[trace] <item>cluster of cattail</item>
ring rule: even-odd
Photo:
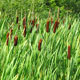
[[[71,50],[70,44],[68,47],[68,56],[67,56],[69,60],[71,56],[71,54],[70,56]]]
[[[58,29],[59,24],[58,20],[57,19],[54,25],[53,31],[55,34],[57,27]]]
[[[38,50],[41,51],[41,49],[42,39],[40,39],[38,45]]]
[[[9,41],[9,31],[6,36],[7,41],[6,39],[6,45],[8,45]]]
[[[18,42],[18,38],[17,34],[14,38],[14,46],[16,46]]]

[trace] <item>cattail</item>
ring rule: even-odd
[[[24,26],[23,34],[25,38],[26,35],[26,26]]]
[[[14,46],[16,46],[18,41],[18,38],[17,34],[14,38]]]
[[[70,59],[71,55],[70,57],[71,48],[69,44],[68,49],[68,59]]]
[[[26,17],[24,17],[23,20],[23,28],[26,24]]]
[[[19,18],[17,15],[16,20],[17,25],[18,24]]]
[[[41,51],[41,49],[42,39],[40,39],[38,45],[38,50]]]
[[[13,29],[10,29],[10,37],[12,40],[12,35]]]
[[[59,22],[57,20],[54,25],[53,33],[54,32],[55,33],[56,32],[56,28],[58,28]]]
[[[49,32],[49,21],[48,19],[46,26],[46,32]]]
[[[9,37],[9,33],[8,31],[6,38],[7,40]]]
[[[51,16],[51,26],[53,23],[53,18]]]
[[[7,33],[6,40],[7,38],[6,43],[6,45],[8,45],[9,39],[9,33]]]
[[[71,24],[70,23],[68,29],[72,28],[71,27]]]

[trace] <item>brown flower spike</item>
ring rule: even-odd
[[[24,27],[23,34],[25,38],[26,35],[26,24]]]
[[[23,20],[23,28],[26,24],[26,17],[24,17]]]
[[[14,38],[14,46],[17,46],[18,38],[17,34]]]
[[[41,49],[42,39],[40,39],[38,45],[38,50],[41,51]]]
[[[71,48],[69,44],[68,49],[68,57],[67,55],[68,59],[70,59],[71,55],[70,57]]]
[[[58,29],[59,22],[57,20],[54,25],[53,31],[55,34],[57,27]]]
[[[49,32],[49,20],[47,20],[46,28],[46,32]]]
[[[8,47],[9,37],[9,32],[8,32],[6,37],[7,41],[6,39],[6,44]]]

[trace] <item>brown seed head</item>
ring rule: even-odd
[[[71,55],[70,57],[71,48],[69,44],[68,49],[68,59],[70,59]]]
[[[25,24],[26,26],[26,17],[24,17],[23,20],[23,28]]]
[[[23,34],[25,38],[26,35],[26,26],[24,26]]]
[[[41,49],[42,39],[40,39],[38,45],[38,50],[41,51]]]
[[[49,20],[47,20],[46,28],[46,32],[49,32]]]
[[[14,46],[16,46],[18,41],[18,38],[17,34],[14,38]]]

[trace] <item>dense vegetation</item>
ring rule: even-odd
[[[0,0],[1,5],[0,6],[0,49],[0,80],[80,80],[80,19],[79,15],[80,9],[80,5],[79,7],[80,1],[78,0],[63,0],[65,1],[61,0],[2,0],[1,2]]]

